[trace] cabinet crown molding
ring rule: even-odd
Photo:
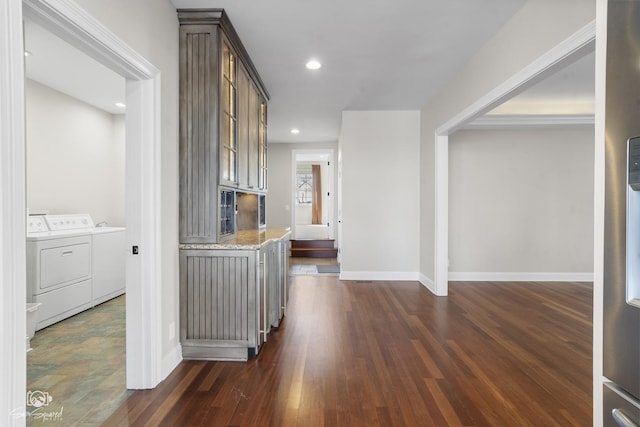
[[[259,89],[266,100],[270,100],[270,95],[266,87],[241,40],[234,28],[226,12],[221,8],[203,8],[201,9],[178,9],[177,12],[180,25],[216,25],[222,30],[232,47],[236,52]]]

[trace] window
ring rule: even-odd
[[[311,165],[300,164],[297,168],[296,177],[296,200],[298,204],[311,204],[313,200],[313,176],[311,168]]]

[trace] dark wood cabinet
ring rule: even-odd
[[[229,213],[227,191],[266,193],[265,177],[266,153],[266,104],[269,96],[260,77],[223,9],[182,9],[178,11],[180,26],[180,243],[215,243],[234,234],[236,221],[220,215]]]
[[[262,346],[267,340],[272,328],[278,328],[286,311],[288,288],[288,246],[290,230],[281,228],[262,235],[252,231],[239,231],[239,239],[228,244],[194,245],[185,244],[180,251],[180,337],[184,359],[227,360],[245,360],[259,353]]]
[[[259,162],[258,162],[260,114],[260,95],[256,86],[252,82],[249,93],[249,119],[248,123],[249,129],[249,148],[248,152],[249,162],[249,185],[251,189],[258,189]]]
[[[242,66],[240,66],[238,74],[238,184],[239,189],[254,191],[267,189],[259,187],[259,177],[260,171],[259,156],[260,119],[262,100],[260,93],[255,84],[250,78]]]
[[[258,169],[259,176],[258,177],[258,189],[266,191],[267,189],[267,103],[265,99],[261,97],[260,101],[259,112],[259,124],[258,147],[258,157],[259,155],[258,164],[259,164]]]
[[[282,271],[282,239],[288,239],[289,230],[266,230],[266,109],[268,94],[242,43],[222,9],[178,10],[180,26],[180,208],[180,336],[184,358],[245,360],[258,352],[273,326],[277,326],[284,314],[281,285],[287,271]]]
[[[249,152],[250,148],[249,143],[249,132],[250,110],[249,95],[251,84],[249,76],[245,70],[241,65],[238,72],[238,139],[238,188],[250,188],[249,175]]]

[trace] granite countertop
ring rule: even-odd
[[[282,239],[291,233],[290,227],[283,227],[263,230],[240,230],[236,232],[235,238],[225,242],[217,243],[204,243],[180,244],[178,249],[198,249],[202,250],[217,249],[224,249],[228,250],[233,249],[252,249],[254,250],[259,249],[268,242]]]

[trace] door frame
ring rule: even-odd
[[[72,0],[6,0],[0,4],[0,20],[5,26],[0,32],[0,85],[3,95],[0,99],[0,134],[2,141],[0,164],[0,231],[3,236],[0,258],[2,270],[0,293],[3,308],[0,317],[3,343],[8,343],[0,353],[0,371],[3,384],[0,390],[0,410],[7,425],[23,425],[26,414],[26,355],[25,348],[26,326],[26,183],[24,67],[23,14],[33,20],[127,79],[126,88],[126,187],[125,216],[127,228],[126,287],[127,296],[126,341],[127,388],[134,389],[154,388],[162,379],[160,262],[161,235],[160,198],[160,71]],[[140,248],[139,255],[133,255],[130,249],[134,244]]]
[[[0,113],[0,234],[2,238],[0,249],[0,338],[3,344],[0,354],[0,424],[12,426],[24,425],[26,395],[26,229],[25,157],[24,96],[24,52],[22,36],[22,0],[7,0],[0,3],[0,21],[4,27],[0,32]]]
[[[291,153],[291,224],[292,236],[295,236],[295,231],[296,191],[295,193],[297,157],[299,155],[327,155],[330,165],[328,169],[329,173],[327,177],[327,181],[330,194],[327,198],[327,214],[329,221],[329,238],[336,239],[336,224],[334,199],[336,191],[334,182],[335,166],[335,156],[334,149],[327,148],[325,149],[293,149]]]
[[[435,230],[434,271],[433,288],[429,287],[437,296],[446,296],[448,292],[448,178],[449,135],[475,119],[501,104],[525,88],[542,79],[565,65],[565,61],[574,55],[580,55],[595,48],[596,25],[594,20],[506,81],[450,119],[436,129],[434,137],[435,197]]]

